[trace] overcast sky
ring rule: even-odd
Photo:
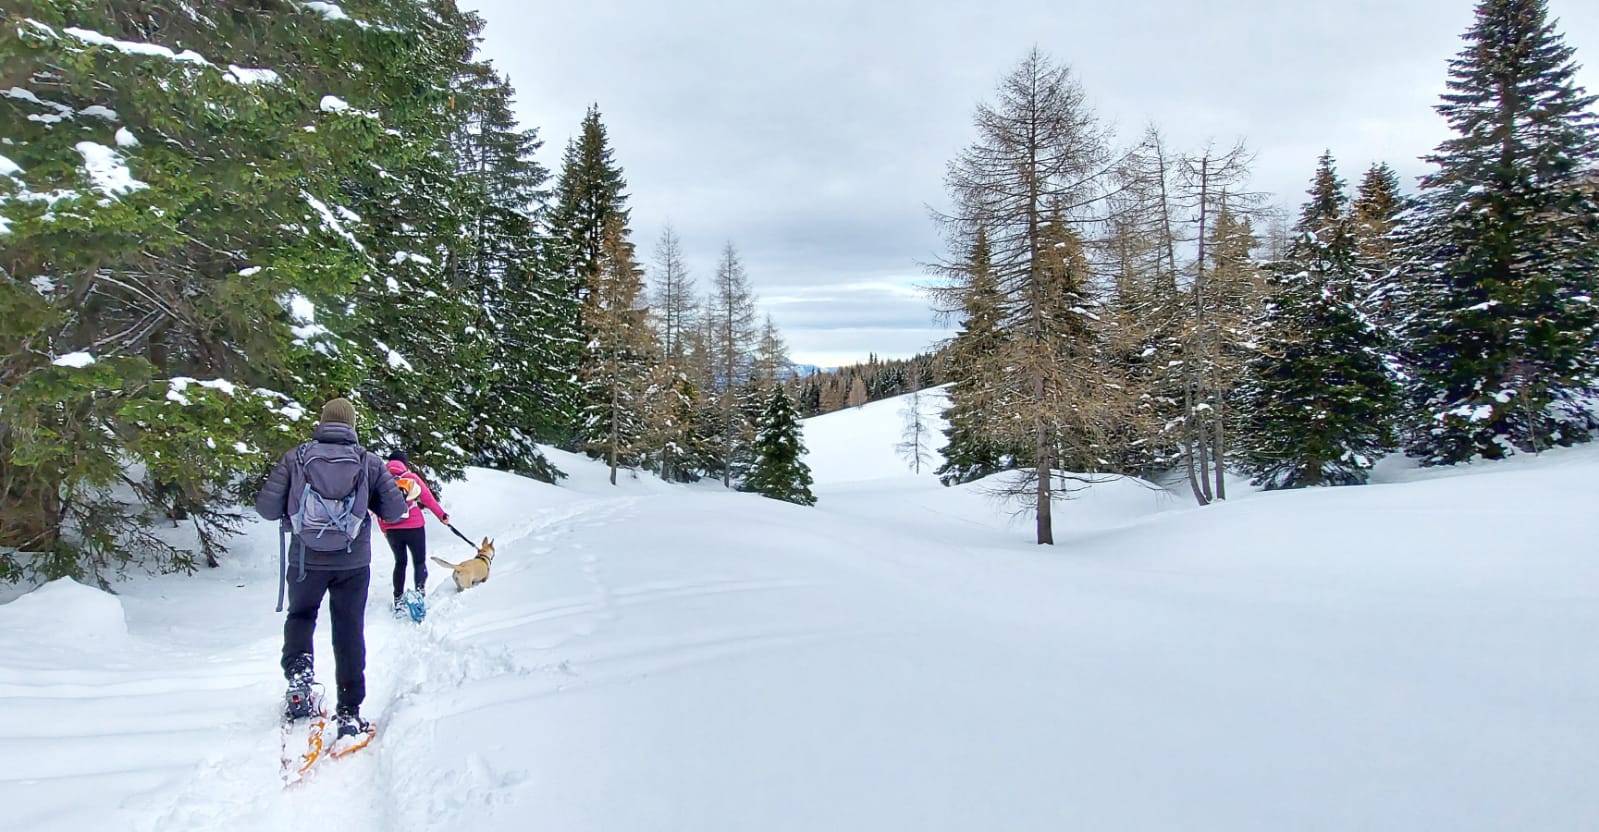
[[[1389,161],[1409,182],[1425,168],[1418,160],[1447,134],[1433,107],[1476,4],[1470,0],[1336,0],[1327,4],[1258,0],[1071,2],[1060,0],[791,0],[780,5],[752,0],[584,0],[580,2],[462,0],[487,18],[485,53],[513,81],[523,123],[539,129],[552,171],[588,105],[597,102],[629,184],[635,242],[648,266],[662,227],[669,219],[683,240],[692,273],[705,289],[724,241],[735,243],[762,303],[784,332],[796,362],[835,365],[878,355],[905,357],[945,337],[917,286],[929,280],[921,267],[942,251],[927,208],[945,206],[942,178],[947,161],[970,140],[972,110],[1035,43],[1076,73],[1100,117],[1131,141],[1153,120],[1176,148],[1244,139],[1257,154],[1253,186],[1296,209],[1321,150],[1331,149],[1352,185],[1373,161]],[[1599,90],[1599,1],[1550,0],[1589,90]]]

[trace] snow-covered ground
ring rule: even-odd
[[[1030,528],[974,488],[946,489],[896,456],[900,401],[823,416],[806,424],[820,504],[811,509],[639,477],[612,489],[592,463],[557,455],[572,478],[558,488],[482,470],[442,494],[462,530],[499,539],[490,582],[459,595],[435,569],[430,619],[419,628],[386,615],[387,551],[379,552],[369,619],[369,715],[383,726],[373,746],[287,791],[278,780],[276,542],[272,528],[254,527],[224,566],[193,577],[134,578],[113,595],[61,581],[0,607],[0,827],[23,830],[830,830],[1574,830],[1599,828],[1599,654],[1598,447],[1436,473],[1389,462],[1373,487],[1246,495],[1209,509],[1132,482],[1103,483],[1057,509],[1057,547],[1029,546]],[[471,549],[433,527],[434,553],[460,561]],[[326,630],[319,634],[319,675],[332,681]]]

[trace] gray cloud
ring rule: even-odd
[[[521,0],[466,0],[488,20],[484,51],[516,84],[524,123],[540,128],[551,168],[589,103],[598,103],[629,181],[637,243],[646,260],[665,221],[676,225],[695,275],[705,284],[726,239],[737,244],[752,280],[800,360],[821,364],[914,352],[941,337],[926,303],[904,289],[926,280],[920,265],[937,257],[942,245],[926,209],[943,203],[943,166],[970,138],[971,110],[1034,43],[1075,69],[1098,113],[1128,140],[1154,120],[1177,148],[1244,138],[1257,153],[1254,185],[1296,208],[1320,152],[1331,148],[1351,183],[1374,161],[1389,161],[1408,179],[1426,170],[1419,158],[1448,134],[1433,107],[1474,5],[1460,0],[1358,0],[1317,5],[1261,0],[1206,4],[1159,0],[1138,3],[1068,4],[1052,0],[989,0],[983,3],[829,0],[789,3],[627,0],[535,5]],[[1579,58],[1599,68],[1599,3],[1553,0],[1552,9]],[[1599,72],[1589,67],[1579,78],[1599,92]]]

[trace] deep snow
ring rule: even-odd
[[[1057,510],[1057,547],[1041,548],[977,487],[946,489],[900,460],[897,400],[812,419],[806,427],[820,504],[812,509],[640,477],[610,488],[601,467],[553,453],[572,478],[558,488],[484,470],[443,489],[442,500],[464,532],[498,537],[499,554],[489,583],[459,595],[435,568],[430,618],[420,628],[386,615],[389,554],[379,552],[369,619],[369,715],[383,724],[374,746],[286,792],[277,777],[278,615],[272,612],[277,548],[271,528],[254,527],[223,567],[194,576],[133,578],[112,595],[63,581],[0,607],[0,806],[14,829],[748,830],[885,829],[1506,830],[1599,828],[1599,799],[1590,785],[1599,734],[1599,574],[1593,542],[1599,447],[1438,472],[1385,463],[1375,486],[1239,496],[1209,509],[1128,480],[1094,486]],[[433,525],[432,553],[458,561],[471,549]],[[320,633],[318,674],[332,681],[326,631]]]

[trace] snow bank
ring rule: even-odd
[[[7,641],[59,648],[85,649],[92,648],[114,648],[126,642],[129,634],[122,605],[116,596],[63,577],[49,583],[0,607],[0,632],[7,633]]]

